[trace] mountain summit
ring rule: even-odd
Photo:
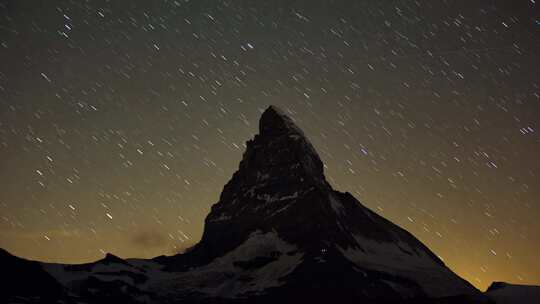
[[[212,206],[211,212],[206,218],[204,231],[201,242],[194,248],[193,254],[201,254],[211,259],[222,255],[247,240],[251,233],[258,230],[266,232],[275,230],[295,238],[295,242],[303,238],[315,237],[315,227],[325,220],[320,217],[325,215],[325,203],[317,198],[331,189],[324,177],[322,162],[311,144],[300,129],[280,110],[272,105],[263,113],[260,121],[259,134],[249,141],[238,170],[224,187],[219,202]],[[304,235],[304,229],[312,229],[309,235]]]
[[[202,239],[188,254],[162,259],[174,271],[185,271],[194,265],[208,269],[230,263],[221,280],[212,280],[221,297],[232,299],[251,297],[290,298],[297,294],[304,298],[309,294],[316,299],[366,300],[389,301],[400,299],[433,298],[478,294],[477,290],[448,269],[441,260],[411,234],[366,208],[350,194],[334,191],[325,178],[321,159],[300,128],[279,108],[271,105],[261,116],[258,135],[249,141],[238,170],[224,188],[219,200],[212,208],[206,219]]]
[[[365,207],[350,194],[336,191],[326,180],[322,161],[302,130],[279,108],[271,106],[262,114],[257,135],[247,143],[239,168],[225,186],[217,203],[213,205],[205,221],[204,231],[200,242],[184,254],[157,257],[151,260],[137,259],[124,260],[112,255],[94,263],[79,265],[69,265],[41,263],[41,267],[62,286],[61,300],[65,302],[84,300],[89,303],[225,303],[264,303],[306,301],[318,303],[333,301],[346,303],[483,303],[481,293],[446,267],[440,259],[411,234]]]

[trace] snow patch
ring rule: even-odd
[[[344,212],[344,208],[340,200],[334,196],[334,194],[330,192],[329,196],[329,200],[332,208],[337,214],[343,214]]]
[[[270,174],[266,173],[257,172],[257,178],[256,178],[258,182],[262,182],[270,178]]]
[[[342,253],[353,262],[372,265],[376,267],[388,267],[394,269],[403,269],[407,270],[421,268],[432,268],[440,266],[423,250],[417,250],[413,248],[408,244],[400,240],[396,240],[392,242],[378,242],[359,235],[353,235],[360,249],[352,248],[342,249]]]
[[[280,196],[272,196],[268,194],[258,194],[256,197],[257,199],[265,201],[268,203],[272,203],[273,202],[286,200],[298,198],[298,191],[296,191],[296,192],[290,195]]]
[[[97,263],[90,267],[88,267],[89,271],[84,269],[75,270],[73,269],[69,269],[70,266],[78,266],[76,265],[68,265],[49,263],[43,263],[42,265],[43,269],[57,279],[60,284],[67,287],[74,286],[77,282],[88,279],[91,275],[103,281],[114,281],[118,280],[130,285],[136,285],[134,278],[128,275],[130,274],[147,276],[146,271],[134,266],[116,263],[105,264],[98,261]]]
[[[213,297],[232,298],[241,298],[250,294],[260,294],[270,287],[276,287],[283,284],[279,279],[289,275],[301,262],[304,254],[297,251],[297,247],[281,240],[275,231],[264,233],[260,231],[254,231],[245,242],[232,251],[221,257],[216,259],[208,265],[193,269],[179,275],[162,286],[163,290],[170,293],[176,289],[183,289],[190,288],[195,292],[199,292]],[[267,264],[252,268],[244,269],[237,266],[236,262],[248,262],[261,257],[273,257]]]
[[[283,207],[275,211],[271,214],[270,213],[269,217],[272,217],[284,211],[289,208],[290,204],[289,204],[287,205],[286,205]]]
[[[456,276],[452,275],[450,270],[440,265],[423,250],[414,249],[408,244],[400,240],[395,240],[392,242],[378,242],[358,235],[354,235],[359,248],[339,248],[343,255],[352,262],[361,268],[391,273],[397,276],[413,279],[420,285],[426,294],[435,297],[440,297],[464,294],[471,294],[476,293],[474,289],[466,285]],[[407,293],[407,288],[399,288],[396,286],[392,286],[394,290],[406,297],[411,295]]]
[[[224,221],[228,220],[232,218],[231,216],[224,213],[222,213],[219,217],[211,219],[210,218],[210,222],[215,222]]]

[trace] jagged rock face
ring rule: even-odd
[[[260,123],[260,132],[254,139],[247,142],[247,147],[238,170],[224,188],[219,201],[213,207],[205,222],[205,230],[201,241],[197,249],[204,250],[212,258],[219,256],[243,242],[250,233],[258,229],[265,231],[275,230],[296,230],[299,225],[305,228],[316,221],[308,216],[310,211],[318,204],[317,200],[320,195],[330,189],[324,178],[323,171],[323,164],[310,143],[306,139],[301,130],[296,127],[294,123],[279,110],[271,106],[262,116]],[[311,200],[310,206],[305,205],[308,199]],[[302,212],[299,208],[306,208]],[[304,219],[310,222],[303,223]]]
[[[224,188],[219,201],[212,208],[205,222],[205,229],[201,242],[188,254],[173,258],[172,269],[183,270],[194,265],[205,267],[251,242],[254,232],[275,234],[280,240],[296,248],[288,252],[272,250],[253,250],[253,254],[242,254],[244,260],[237,265],[252,265],[251,268],[264,267],[272,262],[277,265],[281,257],[302,255],[293,268],[272,278],[283,286],[271,293],[292,295],[291,285],[297,290],[311,290],[316,287],[331,293],[342,293],[351,298],[364,299],[389,299],[450,296],[460,294],[476,294],[477,290],[446,268],[441,260],[411,234],[362,206],[351,194],[334,191],[324,177],[322,162],[311,144],[300,129],[279,109],[270,106],[263,114],[260,121],[259,134],[249,141],[238,170]],[[243,286],[237,294],[222,295],[226,297],[245,297],[249,294]],[[252,247],[264,247],[269,245],[251,244]],[[255,274],[250,272],[247,276],[252,278]]]

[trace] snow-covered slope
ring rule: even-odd
[[[211,298],[215,297],[232,299],[237,298],[243,298],[264,293],[267,289],[280,286],[284,283],[283,279],[293,271],[302,261],[302,256],[297,247],[284,241],[274,232],[268,232],[254,231],[243,244],[224,255],[203,266],[193,268],[188,271],[181,272],[167,280],[162,280],[157,286],[160,292],[169,292],[173,297],[176,291],[181,290],[185,293],[195,293],[204,298]]]
[[[148,291],[151,282],[153,284],[157,280],[170,277],[172,273],[161,271],[164,266],[150,260],[124,260],[111,254],[107,254],[105,258],[93,263],[69,265],[52,263],[42,263],[42,268],[55,278],[69,293],[74,300],[83,298],[86,301],[101,303],[112,303],[116,302],[135,303],[154,303],[158,300],[156,295]]]

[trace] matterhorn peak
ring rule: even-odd
[[[247,142],[247,148],[242,160],[239,171],[253,171],[253,166],[257,167],[255,172],[264,173],[260,170],[271,169],[270,172],[263,172],[273,175],[292,175],[300,178],[310,180],[324,185],[323,164],[318,154],[311,143],[307,138],[304,133],[283,110],[273,105],[271,105],[263,112],[259,122],[259,134],[254,139]]]
[[[321,159],[303,132],[285,112],[275,106],[270,106],[262,114],[259,124],[259,133],[246,143],[246,149],[238,169],[224,188],[218,202],[213,205],[205,221],[205,227],[201,241],[188,253],[163,260],[171,270],[185,271],[192,267],[200,267],[214,271],[216,266],[230,265],[243,276],[249,277],[246,282],[234,281],[238,289],[228,289],[226,298],[266,288],[269,279],[278,287],[286,281],[292,283],[280,291],[284,295],[291,291],[287,288],[313,290],[314,286],[324,285],[333,286],[337,294],[345,290],[361,298],[369,294],[368,298],[399,298],[401,292],[417,297],[430,296],[450,296],[456,294],[473,294],[477,291],[446,268],[442,261],[412,235],[366,208],[350,194],[335,191],[325,178]],[[395,290],[388,286],[401,286]],[[222,286],[229,286],[225,279]]]
[[[290,117],[287,116],[284,111],[276,106],[271,105],[264,111],[260,119],[259,124],[259,133],[262,135],[272,135],[295,134],[303,136],[304,135],[301,129],[297,127]]]

